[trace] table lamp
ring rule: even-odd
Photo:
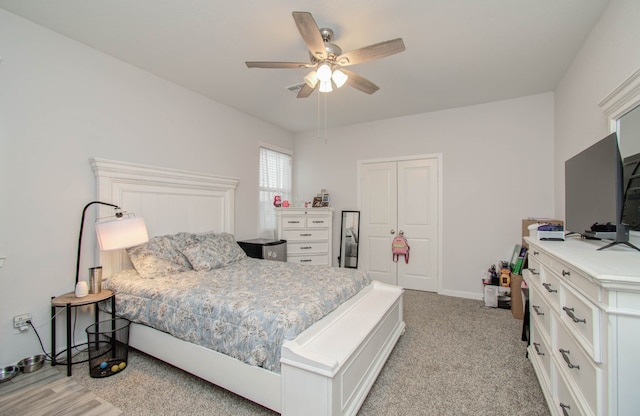
[[[87,294],[86,283],[78,288],[81,251],[84,222],[87,209],[94,204],[99,204],[114,207],[115,211],[114,215],[115,219],[105,221],[96,223],[96,231],[98,243],[101,250],[106,251],[126,248],[141,244],[148,241],[148,235],[144,219],[135,217],[135,215],[127,213],[123,213],[120,207],[116,205],[99,201],[92,201],[85,206],[82,212],[81,224],[78,241],[76,272],[76,296],[80,297]]]

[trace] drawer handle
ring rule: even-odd
[[[562,276],[569,276],[571,275],[570,271],[568,271],[562,270]]]
[[[536,351],[537,355],[542,355],[542,356],[546,355],[544,353],[540,351],[539,346],[540,348],[540,344],[538,343],[533,343],[533,345]]]
[[[301,250],[312,249],[312,246],[303,246],[305,247],[300,247]]]
[[[289,224],[298,224],[301,222],[299,221],[290,221],[292,220],[286,222]]]
[[[579,323],[581,322],[586,324],[586,318],[584,319],[580,319],[575,316],[574,312],[574,308],[569,308],[565,306],[562,308],[566,313],[575,323]]]
[[[560,406],[561,410],[562,408],[563,416],[570,416],[568,412],[568,410],[570,410],[571,409],[569,405],[563,404],[561,401]]]
[[[533,255],[535,256],[539,255],[539,252],[537,251],[533,251]]]
[[[569,350],[565,350],[560,348],[559,351],[562,355],[564,360],[567,364],[570,369],[580,369],[579,365],[575,365],[571,363],[569,356],[570,352]]]
[[[536,305],[533,305],[532,307],[538,316],[544,316],[544,313],[539,311],[540,306]]]
[[[535,269],[533,268],[529,268],[529,271],[534,275],[538,275],[541,273],[539,272]]]
[[[312,223],[317,224],[324,224],[324,220],[315,220],[317,221],[312,221]]]
[[[300,236],[312,236],[312,234],[310,233],[301,233]]]
[[[555,289],[551,289],[551,284],[549,283],[544,283],[542,284],[548,292],[553,293],[557,292],[557,290]]]
[[[312,262],[312,259],[301,259],[300,261],[301,263],[306,262]]]

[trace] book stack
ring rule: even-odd
[[[520,275],[523,269],[528,249],[524,246],[519,245],[521,244],[516,244],[513,253],[510,264],[511,273],[516,275]]]

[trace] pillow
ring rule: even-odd
[[[246,257],[245,253],[235,241],[233,235],[226,233],[220,234],[210,234],[198,236],[198,242],[190,245],[183,249],[182,252],[190,262],[194,270],[199,271],[205,271],[219,268],[238,261]]]
[[[197,241],[194,234],[184,232],[173,235],[167,235],[154,237],[146,243],[130,248],[126,250],[135,269],[142,278],[147,278],[162,277],[190,270],[192,270],[191,264],[181,251],[185,247]]]
[[[222,238],[227,244],[225,245],[231,256],[231,262],[236,262],[243,259],[247,257],[246,253],[237,243],[235,239],[234,235],[227,233],[222,233],[217,235]]]

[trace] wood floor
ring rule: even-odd
[[[0,416],[19,416],[57,415],[110,416],[123,415],[122,411],[97,396],[71,379],[55,368],[46,365],[41,369],[32,373],[21,373],[11,380],[0,384]]]

